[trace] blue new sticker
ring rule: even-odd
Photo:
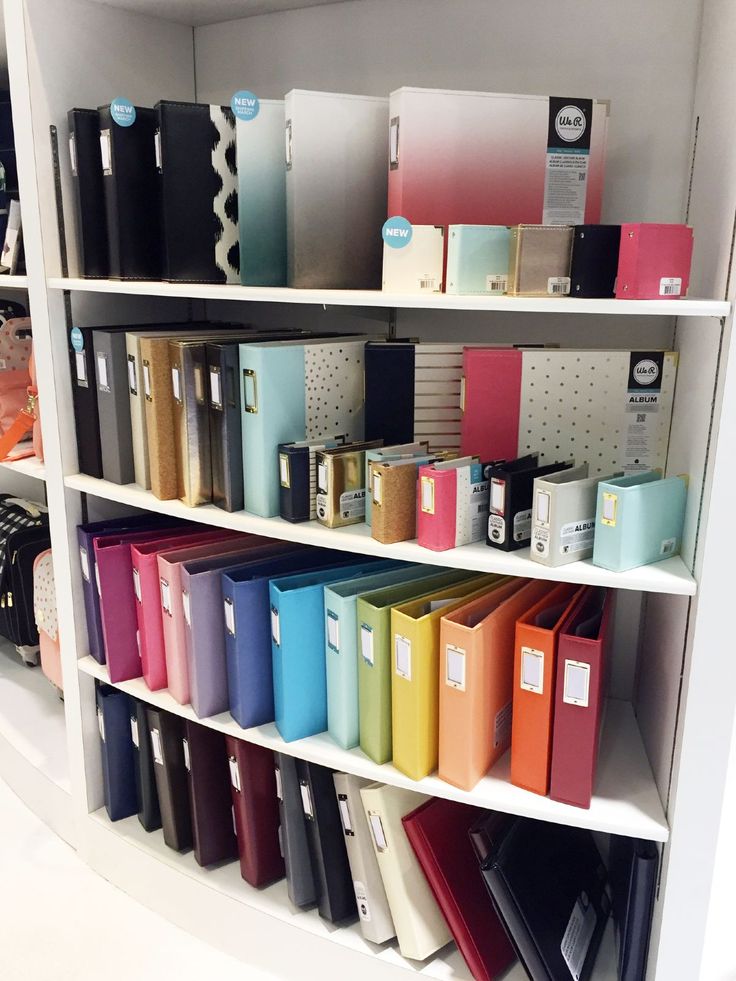
[[[403,217],[399,216],[395,216],[388,219],[384,224],[382,228],[382,236],[383,240],[389,247],[397,249],[406,247],[412,239],[413,231],[411,223]]]
[[[135,122],[136,116],[136,111],[135,107],[128,99],[122,98],[116,98],[111,103],[110,110],[113,121],[117,124],[124,127],[129,127]]]
[[[245,121],[250,121],[256,118],[259,112],[260,106],[259,99],[253,92],[246,90],[240,90],[233,95],[231,101],[231,107],[236,118]]]
[[[83,351],[84,347],[84,340],[82,332],[77,326],[72,328],[70,335],[72,347],[77,352]]]

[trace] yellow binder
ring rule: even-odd
[[[392,655],[392,705],[393,763],[401,772],[418,781],[433,772],[438,764],[439,716],[439,643],[441,618],[444,614],[508,581],[509,577],[493,575],[480,575],[465,582],[435,592],[393,608],[391,614]]]

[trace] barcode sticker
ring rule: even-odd
[[[674,553],[677,542],[677,538],[669,538],[661,542],[660,551],[660,555],[665,556],[670,555]]]
[[[99,352],[96,357],[98,387],[103,390],[109,391],[110,390],[109,386],[107,364],[107,359],[105,355]]]
[[[327,643],[329,648],[336,653],[339,653],[339,617],[331,611],[327,611],[326,617],[327,633]]]
[[[363,659],[369,666],[373,667],[374,663],[373,634],[373,629],[365,624],[361,624],[360,631],[361,653]]]
[[[659,292],[659,296],[680,296],[682,291],[682,279],[674,277],[665,277],[660,279]]]
[[[427,290],[434,291],[437,289],[436,284],[436,279],[433,277],[425,277],[418,280],[420,290]]]
[[[499,293],[505,293],[507,289],[507,276],[496,274],[486,276],[486,288],[488,292]]]
[[[187,625],[191,628],[191,619],[190,600],[189,593],[183,590],[182,591],[182,600],[184,616]]]
[[[228,756],[228,762],[232,787],[239,792],[241,791],[241,784],[239,770],[236,758],[233,756]]]
[[[163,765],[163,756],[162,747],[159,730],[156,728],[152,728],[150,732],[153,759],[156,764]]]
[[[128,369],[128,374],[129,392],[134,396],[138,394],[137,389],[137,379],[135,359],[133,355],[128,355],[127,363]]]
[[[220,372],[215,370],[210,370],[209,376],[210,390],[210,401],[212,406],[218,409],[221,409],[223,405],[222,400],[220,380]]]
[[[133,575],[133,580],[135,596],[138,602],[142,602],[140,580],[140,574],[138,569],[134,567],[132,571]]]
[[[75,352],[75,362],[77,379],[78,383],[87,384],[87,380],[86,361],[84,351]]]
[[[280,645],[280,633],[279,612],[273,605],[271,608],[271,629],[272,641],[278,645]]]
[[[410,681],[411,679],[411,640],[396,633],[394,640],[395,658],[395,671],[398,676]]]
[[[570,277],[549,277],[547,281],[547,291],[548,295],[568,295],[570,291],[571,280]]]
[[[233,600],[229,597],[224,598],[224,612],[226,629],[231,636],[235,636],[235,626]]]
[[[185,766],[187,771],[191,771],[191,763],[190,759],[189,746],[187,738],[182,738],[182,746]]]
[[[79,550],[82,574],[85,581],[90,582],[90,571],[87,550],[81,546]]]
[[[161,577],[160,581],[161,597],[161,604],[163,612],[170,616],[172,615],[171,606],[171,598],[169,582],[165,579]]]
[[[136,748],[139,748],[139,739],[138,724],[136,716],[131,716],[130,719],[131,736],[133,743]]]
[[[174,366],[171,370],[173,394],[175,399],[181,403],[180,371],[178,367]]]

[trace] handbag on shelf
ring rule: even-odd
[[[13,460],[35,455],[42,461],[43,455],[38,407],[38,391],[32,347],[30,318],[14,316],[3,319],[6,309],[0,309],[0,460]]]
[[[61,692],[63,691],[55,583],[51,548],[38,553],[33,564],[33,613],[39,637],[39,648],[41,669],[49,681]]]

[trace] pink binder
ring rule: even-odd
[[[142,672],[147,685],[153,691],[166,688],[167,680],[157,555],[172,549],[172,541],[167,537],[164,544],[160,539],[131,546],[131,555]],[[231,530],[204,527],[190,533],[184,533],[175,540],[174,547],[178,549],[236,538],[242,540],[243,535]]]
[[[138,643],[138,630],[131,556],[131,545],[148,541],[173,541],[189,528],[172,529],[168,538],[162,536],[162,530],[135,533],[119,537],[103,536],[94,539],[97,585],[100,598],[100,613],[110,681],[114,683],[142,676],[142,668]]]
[[[680,224],[631,223],[622,225],[615,293],[616,299],[676,299],[687,296],[693,246],[693,230],[689,226]]]
[[[252,535],[244,535],[234,539],[158,554],[158,568],[163,627],[166,669],[169,693],[180,704],[190,704],[190,690],[186,646],[184,604],[182,593],[182,571],[184,563],[195,559],[241,552],[245,548],[266,543],[272,540]]]
[[[463,354],[463,376],[461,394],[461,455],[476,455],[483,461],[514,459],[518,456],[519,416],[522,374],[522,351],[517,349],[481,348],[465,348]]]

